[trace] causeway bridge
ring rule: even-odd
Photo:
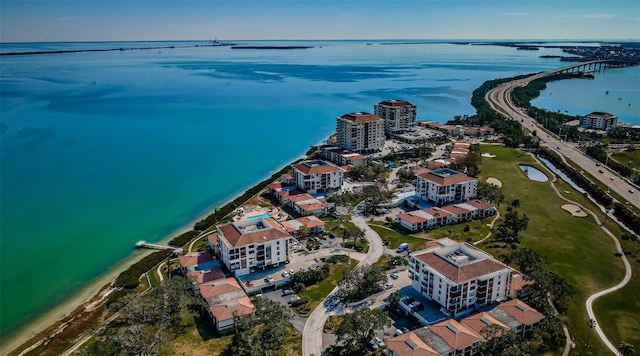
[[[575,63],[549,71],[547,75],[553,75],[562,73],[585,72],[590,72],[599,71],[606,68],[618,68],[631,66],[639,64],[629,61],[606,59],[601,60],[597,60]]]

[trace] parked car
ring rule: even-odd
[[[404,334],[404,332],[402,330],[398,329],[396,329],[394,336],[398,336]]]
[[[404,333],[408,333],[411,331],[406,327],[401,327],[401,329],[403,332]]]
[[[420,302],[416,301],[414,301],[407,306],[412,309],[418,307],[416,306],[420,305]]]
[[[376,351],[378,348],[378,346],[374,340],[369,340],[367,343],[367,348],[371,350],[372,351]]]
[[[398,253],[406,251],[408,249],[409,245],[408,243],[403,243],[399,245],[396,251]]]
[[[294,296],[289,299],[289,303],[293,303],[293,302],[301,299],[300,297],[296,295],[297,296]]]
[[[384,347],[385,343],[384,345],[383,339],[382,341],[379,337],[375,336],[373,339],[374,342],[380,347]]]
[[[385,289],[391,289],[393,286],[393,284],[391,283],[385,283],[384,286]]]
[[[390,274],[390,278],[394,279],[398,279],[399,278],[397,274],[398,273],[393,272],[395,273],[392,273]]]
[[[287,288],[283,290],[283,294],[284,296],[289,295],[294,293],[293,290],[292,290],[288,288]]]
[[[329,238],[334,239],[336,238],[336,235],[332,233],[331,232],[328,236]]]
[[[284,278],[289,278],[289,273],[285,271],[286,272],[284,272],[280,275]]]

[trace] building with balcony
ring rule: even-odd
[[[420,174],[416,176],[416,195],[425,200],[430,201],[439,206],[451,203],[469,200],[475,197],[477,188],[478,180],[456,171],[447,168],[443,168]]]
[[[609,113],[601,112],[593,112],[580,117],[580,127],[586,129],[602,130],[607,131],[617,126],[617,116],[613,115]]]
[[[385,139],[384,128],[385,123],[383,119],[378,116],[369,113],[359,112],[342,115],[336,119],[337,144],[342,148],[356,152],[371,152],[379,150],[383,148]]]
[[[409,262],[409,274],[413,288],[421,293],[425,298],[442,306],[442,310],[451,316],[456,317],[470,313],[475,310],[503,300],[508,296],[511,272],[510,268],[483,251],[467,243],[460,243],[447,239],[440,239],[428,245],[428,249],[412,253]]]
[[[374,105],[374,114],[384,120],[385,132],[387,135],[398,134],[405,132],[413,128],[415,124],[417,112],[416,105],[404,100],[391,99],[383,101]]]
[[[311,194],[325,193],[335,191],[340,189],[343,183],[344,170],[341,168],[329,162],[321,160],[311,160],[292,165],[292,177],[294,182],[297,187]]]
[[[255,219],[233,222],[217,226],[218,250],[219,258],[222,264],[237,276],[248,274],[257,268],[264,268],[288,262],[292,237],[284,229],[278,222],[271,218],[257,218]]]

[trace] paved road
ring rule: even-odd
[[[323,328],[329,315],[329,311],[324,300],[311,314],[308,318],[304,328],[303,334],[302,347],[303,355],[308,356],[320,356],[323,350]],[[369,244],[369,249],[367,255],[359,262],[357,266],[363,266],[370,265],[376,262],[382,255],[384,247],[380,236],[372,229],[368,226],[365,219],[361,216],[353,216],[352,220],[354,224],[365,231],[365,237]],[[333,298],[339,287],[335,287],[329,294],[325,300]]]
[[[605,185],[611,190],[617,193],[628,203],[640,208],[640,192],[637,192],[638,188],[606,167],[596,166],[596,161],[586,156],[578,150],[575,144],[563,141],[557,136],[548,132],[532,118],[527,115],[521,110],[515,106],[511,100],[511,93],[515,87],[523,87],[533,80],[554,74],[563,68],[561,68],[533,75],[523,79],[514,80],[500,85],[490,90],[486,93],[485,98],[491,107],[495,110],[514,120],[521,122],[524,128],[530,131],[536,131],[536,134],[540,141],[541,146],[547,147],[555,151],[561,155],[565,161],[572,161]],[[598,172],[602,169],[603,173]]]

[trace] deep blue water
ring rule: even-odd
[[[0,337],[21,326],[82,288],[85,284],[131,254],[135,240],[158,241],[215,206],[219,206],[304,153],[310,146],[318,143],[335,131],[335,118],[347,112],[372,111],[375,103],[388,98],[403,98],[418,105],[418,117],[443,122],[455,116],[475,113],[469,102],[473,90],[487,80],[540,71],[562,66],[558,60],[537,58],[544,54],[560,54],[560,50],[521,51],[507,47],[435,43],[414,45],[383,45],[361,41],[284,42],[288,45],[313,45],[307,50],[233,50],[227,47],[175,48],[171,49],[8,56],[0,57],[1,190],[0,261]],[[97,43],[2,44],[2,51],[137,47],[164,45],[173,43]],[[615,75],[618,79],[606,84],[608,91],[629,78]],[[637,104],[639,89],[627,96]],[[279,42],[244,42],[248,44],[275,44]],[[175,46],[205,42],[178,42]],[[630,72],[638,81],[638,72]]]

